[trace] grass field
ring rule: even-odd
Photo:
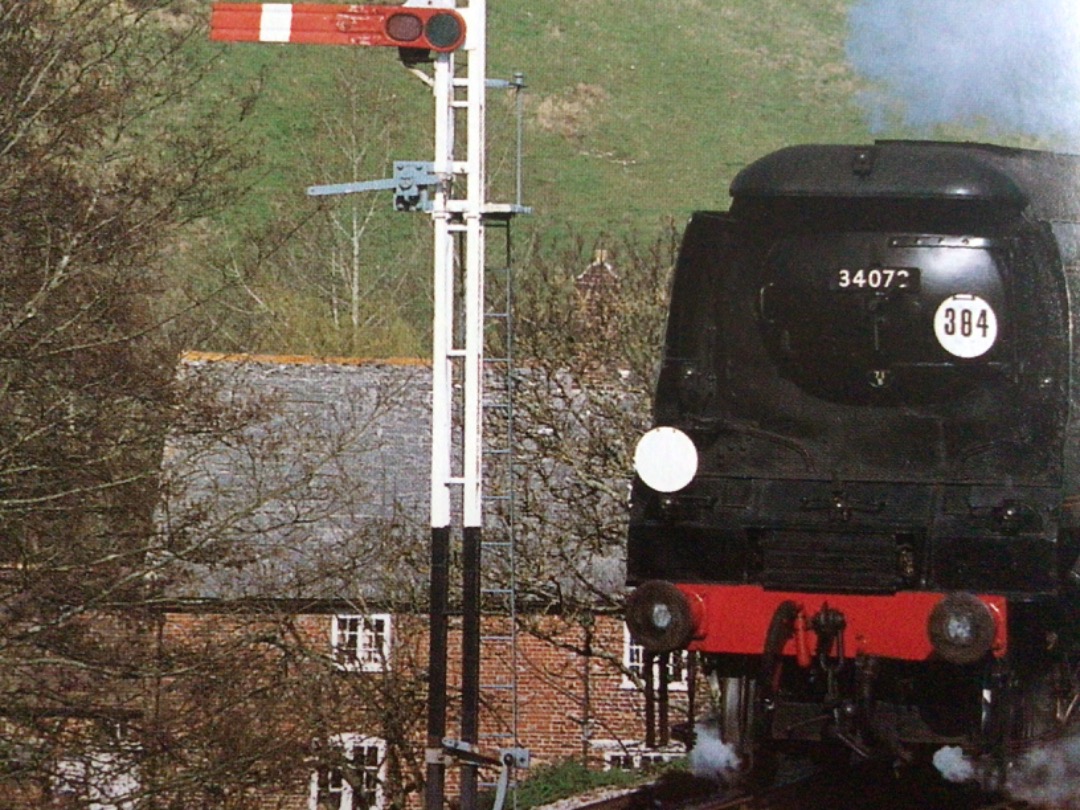
[[[868,137],[853,99],[857,85],[843,59],[846,4],[838,0],[737,0],[721,3],[704,0],[489,0],[489,75],[508,79],[518,69],[526,75],[526,201],[535,207],[539,228],[572,225],[583,232],[649,228],[667,217],[683,218],[695,207],[724,207],[727,183],[738,168],[773,147],[806,140],[857,141]],[[427,88],[404,72],[391,51],[302,46],[225,45],[220,53],[232,78],[264,76],[266,97],[254,112],[254,132],[264,142],[265,170],[259,193],[270,199],[297,193],[308,183],[353,179],[328,176],[334,162],[328,153],[319,154],[324,120],[343,111],[343,99],[333,77],[342,72],[352,77],[367,126],[382,119],[393,127],[393,158],[430,159],[431,103]],[[489,97],[490,164],[493,186],[509,195],[512,190],[514,105],[508,95],[495,90]]]
[[[727,208],[729,180],[748,162],[780,146],[809,142],[864,142],[873,138],[856,99],[865,87],[845,58],[848,0],[488,0],[489,77],[509,79],[516,70],[525,73],[525,200],[536,214],[521,218],[515,229],[548,244],[616,245],[627,238],[651,239],[668,222],[680,227],[692,210]],[[251,199],[217,224],[223,238],[281,217],[302,217],[316,205],[303,195],[307,185],[389,177],[393,159],[431,160],[433,105],[429,89],[403,69],[391,49],[206,44],[216,52],[229,82],[261,89],[260,100],[243,123],[252,142],[260,147]],[[344,329],[322,315],[337,299],[327,297],[328,280],[316,278],[303,290],[292,280],[317,274],[324,257],[340,250],[330,229],[311,238],[317,243],[271,278],[252,279],[253,301],[233,338],[208,348],[350,353],[424,351],[429,310],[426,247],[431,239],[425,216],[393,213],[389,193],[329,201],[332,211],[364,219],[363,255],[372,284],[367,300],[376,315],[368,335]],[[513,200],[515,104],[510,92],[489,92],[489,170],[494,202]],[[941,138],[978,137],[978,133],[930,132]],[[929,134],[896,130],[881,134],[894,138]],[[393,275],[409,275],[406,285],[385,281]]]
[[[836,2],[789,3],[757,0],[721,4],[702,0],[645,2],[606,0],[572,3],[549,0],[524,4],[496,4],[491,18],[495,41],[525,42],[519,53],[531,56],[524,68],[531,79],[529,184],[540,213],[557,222],[564,219],[606,227],[639,227],[669,216],[684,217],[693,207],[726,207],[726,186],[734,172],[754,157],[777,146],[801,140],[857,140],[866,136],[851,100],[854,83],[843,65],[844,6]]]

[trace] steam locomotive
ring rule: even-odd
[[[1074,344],[1080,317],[1071,302],[1080,301],[1080,157],[970,143],[883,141],[869,146],[811,145],[784,148],[749,165],[733,180],[729,212],[695,212],[686,228],[673,278],[666,341],[654,402],[654,426],[637,444],[629,533],[627,623],[633,637],[653,654],[686,649],[699,653],[713,690],[715,721],[751,776],[761,777],[786,747],[907,761],[948,744],[1001,763],[1025,744],[1062,731],[1080,716],[1080,354]]]

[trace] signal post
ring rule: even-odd
[[[486,201],[486,0],[471,0],[460,10],[453,0],[409,0],[403,5],[359,5],[219,2],[212,5],[211,38],[219,41],[398,47],[402,60],[430,86],[435,102],[433,163],[399,163],[408,174],[408,194],[403,178],[309,187],[312,196],[397,188],[397,210],[424,210],[432,216],[434,304],[432,362],[431,490],[430,495],[431,553],[429,673],[425,809],[442,810],[445,799],[445,767],[451,756],[462,763],[461,802],[463,810],[475,809],[479,765],[501,765],[500,793],[504,795],[509,767],[527,765],[527,751],[515,748],[500,752],[499,760],[485,757],[478,752],[480,670],[480,573],[483,509],[482,442],[485,225],[487,217],[505,218],[529,211],[518,204],[494,204]],[[463,577],[462,723],[460,742],[446,738],[449,566],[453,529],[461,530]],[[458,113],[465,112],[465,158],[456,156]],[[467,54],[465,77],[457,76],[456,51]],[[455,289],[465,294],[459,324],[456,320]],[[460,503],[460,527],[454,525],[455,502]],[[431,75],[417,70],[417,65],[431,62]],[[454,446],[462,448],[456,468]],[[463,235],[464,256],[457,246]],[[464,179],[465,196],[457,196]]]

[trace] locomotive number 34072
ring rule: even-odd
[[[918,270],[913,268],[873,267],[856,269],[842,268],[835,270],[829,287],[836,290],[872,290],[912,289],[918,286]]]

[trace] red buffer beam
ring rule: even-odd
[[[465,38],[466,28],[464,18],[453,9],[408,7],[397,5],[360,5],[220,2],[212,4],[211,39],[218,41],[251,42],[272,42],[329,45],[382,46],[450,52],[461,46]]]

